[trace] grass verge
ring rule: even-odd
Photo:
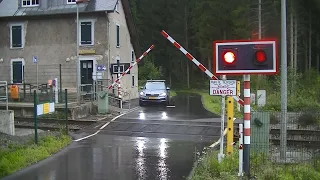
[[[0,149],[0,178],[4,177],[15,172],[24,168],[30,165],[46,158],[57,152],[66,146],[71,143],[71,137],[64,135],[49,135],[39,139],[38,145],[34,144],[31,142],[24,145],[13,144],[9,145],[7,149]]]
[[[267,160],[266,156],[255,154],[251,156],[251,168],[250,172],[255,175],[257,180],[275,180],[279,179],[292,180],[318,180],[320,176],[320,161],[317,159],[317,164],[313,162],[313,165],[309,164],[299,164],[281,165],[273,163]],[[191,180],[235,180],[240,178],[237,176],[238,170],[238,151],[236,151],[230,156],[226,156],[223,162],[219,163],[217,159],[218,151],[210,151],[210,152],[202,156],[196,164],[193,169],[188,179]]]
[[[194,89],[190,89],[188,90],[178,90],[175,92],[180,93],[193,93],[201,95],[202,103],[205,109],[213,113],[220,115],[221,113],[221,96],[211,96],[207,90]],[[234,100],[234,117],[238,118],[242,118],[243,116],[241,112],[237,111],[237,104]]]

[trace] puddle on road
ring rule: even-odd
[[[142,137],[136,137],[134,149],[136,150],[136,154],[132,157],[135,162],[134,166],[135,166],[134,170],[137,177],[131,179],[147,180],[151,179],[168,180],[174,180],[185,179],[189,174],[192,169],[193,164],[195,159],[195,155],[197,151],[202,151],[205,144],[203,143],[197,143],[176,141],[172,141],[168,139],[164,138],[151,139]]]

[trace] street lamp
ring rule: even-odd
[[[76,4],[77,10],[76,14],[77,18],[76,17],[77,31],[77,37],[76,52],[77,60],[76,71],[77,69],[76,74],[77,77],[76,78],[77,94],[77,103],[81,104],[80,103],[80,98],[81,94],[80,93],[81,91],[80,86],[81,82],[80,75],[80,68],[79,51],[79,46],[80,42],[79,35],[79,4],[88,2],[88,0],[76,0]]]

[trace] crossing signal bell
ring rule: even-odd
[[[219,75],[225,75],[230,74],[234,75],[255,74],[265,74],[272,75],[277,74],[278,64],[276,44],[276,40],[271,40],[265,41],[259,40],[257,41],[233,41],[229,42],[225,41],[215,41],[214,43],[213,64],[214,74]]]

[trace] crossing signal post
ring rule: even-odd
[[[250,176],[250,108],[250,74],[257,74],[274,75],[278,73],[277,42],[276,40],[258,40],[256,41],[238,40],[235,41],[217,41],[213,42],[213,70],[215,75],[243,75],[244,101],[243,133],[243,147],[243,169],[245,175]],[[239,151],[239,155],[242,152]]]

